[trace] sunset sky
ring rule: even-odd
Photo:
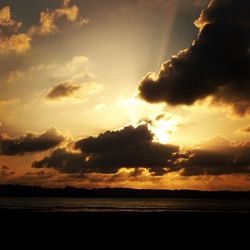
[[[86,188],[109,187],[220,190],[250,190],[250,0],[59,0],[0,0],[0,184],[7,183],[55,187],[67,185]]]

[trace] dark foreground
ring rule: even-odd
[[[183,243],[185,240],[192,241],[203,241],[211,240],[223,242],[224,241],[228,243],[232,241],[236,242],[244,242],[249,240],[250,226],[250,212],[178,212],[173,211],[167,212],[77,212],[47,212],[20,210],[11,210],[1,209],[0,214],[1,228],[4,229],[4,234],[9,234],[14,235],[23,232],[27,235],[34,234],[46,237],[46,235],[67,235],[67,237],[74,237],[79,234],[83,238],[94,234],[95,236],[107,234],[111,237],[119,234],[130,238],[150,235],[151,239],[161,238],[164,234],[164,241],[168,242],[179,241]]]

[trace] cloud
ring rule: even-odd
[[[19,33],[21,34],[14,34],[9,37],[1,37],[0,35],[0,53],[5,53],[14,52],[18,54],[22,54],[29,50],[31,47],[31,37],[28,35],[24,33]]]
[[[242,133],[250,133],[250,126],[245,126],[247,127],[244,127],[238,130],[237,132]]]
[[[1,100],[0,98],[0,111],[3,107],[6,108],[8,106],[10,106],[18,103],[18,99],[3,99]]]
[[[3,178],[7,178],[14,175],[16,173],[14,171],[10,170],[8,166],[4,165],[3,164],[0,172],[0,176]]]
[[[24,77],[25,74],[23,74],[25,73],[17,70],[14,71],[11,71],[8,76],[7,78],[7,82],[10,83],[14,82]]]
[[[96,172],[103,173],[113,173],[118,171],[121,167],[130,168],[138,168],[140,167],[149,168],[151,172],[157,173],[166,171],[163,169],[170,167],[175,159],[175,155],[179,149],[176,145],[164,145],[159,143],[153,142],[153,135],[149,130],[147,124],[144,125],[139,125],[138,127],[128,126],[116,131],[108,131],[95,137],[88,137],[76,142],[75,147],[85,153],[87,153],[87,165],[90,171],[94,168]]]
[[[59,100],[69,98],[86,100],[89,96],[99,91],[102,87],[101,85],[94,82],[90,83],[76,84],[69,82],[66,81],[58,84],[51,88],[46,96],[46,98],[50,99],[51,100]]]
[[[176,159],[176,155],[179,150],[178,146],[157,143],[152,141],[153,137],[146,124],[144,125],[139,125],[138,127],[128,126],[116,131],[107,131],[95,137],[88,137],[78,141],[75,144],[75,149],[79,150],[79,152],[71,152],[65,149],[57,149],[50,155],[39,161],[33,162],[33,167],[38,168],[47,167],[56,169],[61,172],[72,173],[116,173],[121,168],[148,168],[150,172],[159,175],[166,171],[171,167]]]
[[[83,19],[83,18],[79,16],[79,7],[75,5],[70,6],[70,1],[68,0],[64,0],[63,5],[60,7],[54,10],[50,10],[42,11],[40,14],[40,19],[39,26],[34,26],[30,29],[30,33],[33,34],[35,33],[44,36],[42,35],[47,35],[51,33],[56,33],[54,32],[58,31],[57,23],[60,19],[65,18],[70,22],[75,22],[79,25],[86,24],[90,21],[87,19]]]
[[[219,135],[209,140],[204,141],[197,145],[185,151],[180,149],[178,146],[170,144],[163,144],[153,141],[154,136],[148,127],[148,124],[142,124],[135,127],[131,126],[127,126],[119,130],[104,132],[95,137],[87,137],[77,141],[74,144],[75,149],[60,148],[56,149],[47,156],[40,160],[33,162],[32,166],[35,168],[52,168],[62,173],[81,174],[90,174],[94,173],[101,174],[118,174],[123,169],[122,173],[126,173],[131,177],[139,175],[146,172],[150,175],[161,176],[165,174],[175,173],[184,176],[216,176],[236,174],[250,174],[250,142],[238,144],[232,144],[225,138]]]
[[[59,171],[59,172],[68,173],[81,173],[84,169],[84,156],[82,153],[76,152],[71,152],[66,149],[62,148],[59,148],[54,150],[50,155],[39,161],[37,161],[33,162],[32,167],[37,168],[53,168]]]
[[[67,99],[67,100],[80,101],[85,101],[92,95],[98,92],[102,89],[102,84],[95,82],[95,78],[94,74],[90,70],[90,61],[88,57],[82,56],[75,56],[66,63],[62,65],[54,65],[49,73],[50,77],[58,79],[59,83],[49,89],[46,95],[46,99],[53,101],[59,101]]]
[[[171,105],[192,105],[195,101],[203,99],[209,96],[213,96],[214,103],[223,103],[232,106],[234,110],[237,114],[242,116],[250,112],[250,86],[249,82],[250,76],[250,35],[249,31],[250,27],[250,2],[243,0],[212,0],[206,9],[203,10],[199,18],[195,21],[195,25],[199,28],[199,35],[193,42],[190,48],[183,50],[162,65],[160,72],[158,74],[148,73],[142,80],[139,86],[139,95],[149,102],[165,102]]]
[[[8,170],[9,169],[8,166],[4,165],[2,167],[3,170]]]
[[[57,99],[59,98],[72,96],[76,92],[81,88],[79,85],[75,84],[71,84],[67,82],[63,83],[61,83],[54,86],[49,92],[46,96],[47,98],[52,99]]]
[[[42,36],[52,34],[58,31],[58,21],[64,18],[71,23],[75,23],[78,25],[86,24],[90,21],[79,16],[79,7],[75,5],[70,6],[70,0],[64,0],[63,5],[55,10],[50,10],[48,9],[40,13],[40,18],[39,25],[33,25],[25,32],[18,33],[18,32],[22,26],[22,22],[12,19],[10,6],[6,6],[0,9],[0,53],[8,53],[13,52],[19,54],[23,54],[27,52],[31,47],[31,42],[34,35]]]
[[[184,1],[174,0],[138,0],[140,3],[145,4],[156,6],[154,5],[160,5],[167,8],[172,7],[170,6],[178,3],[178,2],[182,2]],[[189,3],[187,4],[194,4],[194,5],[199,7],[204,5],[205,2],[209,2],[209,0],[183,0]]]
[[[76,82],[76,83],[89,82],[93,81],[95,77],[90,68],[91,63],[88,57],[82,56],[75,56],[65,64],[60,66],[56,69],[54,69],[53,73],[54,77],[61,79],[69,79],[69,81]]]
[[[53,185],[56,181],[55,174],[56,171],[44,170],[40,170],[38,171],[30,171],[20,174],[13,172],[13,171],[6,175],[2,176],[1,180],[0,178],[0,183],[2,183],[7,184],[5,183],[11,184],[15,184],[28,185],[35,186],[33,185],[46,186],[53,186]]]
[[[205,175],[216,175],[239,174],[250,174],[250,154],[249,156],[250,148],[250,142],[233,145],[223,137],[217,136],[217,137],[207,142],[200,146],[200,148],[190,150],[187,154],[189,156],[181,162],[180,166],[182,175],[186,176]],[[219,142],[219,144],[216,143]]]
[[[26,153],[36,152],[43,151],[47,150],[59,145],[65,138],[64,137],[64,136],[59,133],[57,129],[53,128],[52,128],[41,134],[39,134],[29,133],[23,136],[16,138],[10,138],[5,134],[1,134],[0,137],[0,155],[22,155]]]
[[[4,27],[13,28],[11,29],[16,30],[21,27],[22,23],[19,21],[13,20],[11,16],[10,6],[6,6],[1,9],[0,10],[0,27]]]
[[[31,38],[28,34],[22,33],[16,34],[17,30],[21,28],[22,24],[20,21],[17,21],[11,18],[11,11],[9,6],[7,6],[0,9],[0,53],[5,53],[14,52],[20,54],[22,54],[26,52],[31,46]]]
[[[135,128],[132,126],[128,126],[120,130],[114,131],[107,131],[101,134],[96,137],[88,137],[76,142],[76,149],[80,149],[85,152],[90,153],[101,153],[103,152],[115,150],[124,147],[126,147],[142,142],[152,141],[153,137],[151,132],[148,129],[146,125],[142,125]]]

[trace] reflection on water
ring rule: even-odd
[[[221,200],[203,199],[184,199],[162,198],[130,198],[126,199],[116,198],[18,198],[0,197],[0,208],[19,209],[26,209],[46,211],[94,211],[98,212],[105,211],[136,211],[140,212],[163,211],[203,211],[229,211],[250,212],[250,200],[233,200],[225,199]]]

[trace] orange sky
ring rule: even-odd
[[[48,186],[117,187],[216,190],[221,189],[250,190],[250,146],[249,45],[249,3],[242,2],[236,10],[237,1],[216,0],[207,5],[208,1],[178,0],[149,1],[145,0],[105,1],[56,0],[50,1],[24,0],[26,8],[22,8],[23,1],[2,0],[0,6],[0,183],[13,183]]]

